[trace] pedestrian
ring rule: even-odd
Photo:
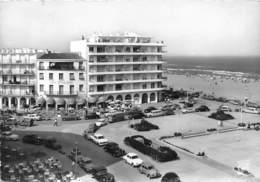
[[[58,126],[58,123],[56,118],[55,118],[53,127],[54,126]]]

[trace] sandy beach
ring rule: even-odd
[[[188,76],[184,75],[169,74],[171,73],[167,74],[167,82],[168,86],[173,88],[176,89],[181,89],[192,91],[202,91],[207,94],[213,94],[216,96],[221,97],[225,97],[231,99],[237,99],[242,100],[247,97],[249,100],[255,102],[260,103],[260,82],[258,81],[252,81],[248,83],[245,83],[241,81],[217,77],[213,80],[211,76],[204,76],[192,75]]]

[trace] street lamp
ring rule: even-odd
[[[77,159],[78,155],[77,157],[78,153],[78,143],[76,140],[75,145],[75,166],[74,171],[75,169],[75,176],[77,174],[76,170],[77,166]]]

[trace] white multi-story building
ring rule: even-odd
[[[165,78],[163,75],[163,66],[164,62],[162,58],[164,45],[163,42],[154,41],[149,37],[141,36],[131,33],[126,34],[108,35],[95,34],[86,38],[82,37],[82,40],[72,41],[70,44],[70,51],[80,53],[82,57],[87,60],[87,85],[86,92],[89,102],[97,102],[105,100],[130,100],[137,104],[144,103],[157,102],[160,98],[160,92],[164,89],[162,84]]]
[[[47,52],[46,50],[42,50],[30,49],[25,48],[23,49],[0,49],[0,67],[1,65],[0,74],[0,109],[4,108],[13,109],[19,109],[26,105],[24,104],[30,105],[34,105],[36,97],[35,82],[36,82],[35,67],[37,55]]]
[[[76,107],[80,105],[84,105],[86,101],[86,62],[79,54],[73,53],[50,53],[50,52],[41,56],[37,60],[37,90],[38,96],[37,105],[45,105],[47,109],[56,109],[60,107],[66,108],[69,107]]]

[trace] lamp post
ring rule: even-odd
[[[76,140],[75,145],[75,151],[76,149],[75,153],[76,151],[75,156],[75,169],[74,167],[75,171],[75,175],[77,176],[77,170],[76,172],[77,164],[77,159],[78,155],[77,157],[78,153],[78,143]]]

